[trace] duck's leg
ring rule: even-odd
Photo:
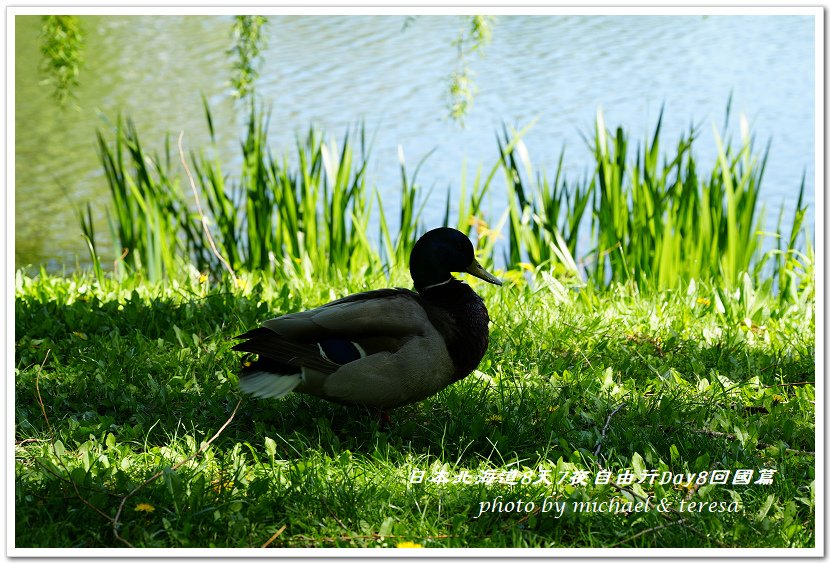
[[[379,424],[381,428],[386,428],[390,426],[392,421],[389,411],[381,408],[378,414],[379,418]]]
[[[367,414],[378,423],[378,429],[386,430],[390,427],[392,420],[389,411],[383,408],[374,406],[366,406]]]

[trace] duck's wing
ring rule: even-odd
[[[284,337],[296,341],[318,340],[327,337],[356,338],[378,336],[393,336],[422,335],[429,320],[417,294],[406,289],[385,289],[355,294],[311,310],[281,316],[264,322],[263,326]]]
[[[250,392],[260,396],[280,396],[293,389],[335,401],[387,408],[416,401],[437,392],[451,381],[453,366],[443,338],[430,321],[418,295],[408,290],[379,290],[350,296],[315,309],[283,316],[264,322],[262,326],[241,336],[247,340],[236,345],[233,349],[259,354],[259,359],[250,367],[249,376],[241,378]],[[273,375],[281,375],[275,382]]]
[[[309,368],[324,374],[332,373],[342,365],[377,352],[398,350],[406,338],[422,335],[431,325],[416,293],[401,289],[389,289],[356,294],[311,310],[286,315],[265,321],[262,326],[239,336],[243,340],[232,348],[237,351],[254,353],[280,363],[292,366]]]
[[[321,354],[319,346],[313,342],[299,343],[285,338],[265,327],[259,327],[239,336],[246,340],[235,345],[232,349],[238,351],[258,354],[262,360],[262,357],[269,359],[273,362],[259,362],[258,369],[265,365],[272,365],[275,372],[279,373],[292,372],[292,370],[287,370],[279,364],[285,364],[298,368],[307,367],[323,373],[332,373],[341,366]]]
[[[392,408],[424,399],[447,386],[451,381],[454,368],[444,340],[433,327],[423,335],[407,338],[401,347],[394,352],[382,351],[342,366],[333,373],[316,381],[310,376],[302,390],[332,400],[384,408]]]

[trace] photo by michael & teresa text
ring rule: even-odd
[[[540,497],[537,501],[520,499],[516,500],[504,500],[500,495],[491,500],[479,502],[479,512],[472,518],[476,519],[487,513],[532,513],[537,511],[542,514],[549,514],[558,519],[562,517],[566,512],[579,513],[601,512],[614,513],[634,513],[656,511],[664,513],[673,510],[681,512],[734,513],[741,510],[740,504],[736,502],[710,502],[681,500],[677,503],[673,503],[664,498],[653,504],[651,497],[638,501],[628,501],[617,499],[605,501],[577,501],[559,500],[550,496]]]

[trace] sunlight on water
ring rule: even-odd
[[[814,164],[814,29],[812,17],[621,17],[500,16],[483,58],[471,57],[478,93],[464,128],[446,118],[446,89],[456,61],[452,43],[464,22],[456,16],[416,17],[405,29],[403,16],[298,17],[273,16],[257,93],[272,106],[271,145],[279,153],[313,122],[339,138],[349,126],[363,121],[374,140],[370,171],[388,207],[396,205],[399,187],[398,146],[402,146],[410,168],[435,148],[418,177],[421,185],[435,194],[425,209],[425,224],[433,226],[442,219],[446,187],[458,191],[463,160],[468,163],[470,177],[481,163],[488,169],[497,159],[496,133],[504,123],[518,128],[539,119],[525,140],[535,166],[553,173],[561,148],[565,146],[566,172],[576,178],[590,173],[590,154],[581,135],[590,135],[598,106],[603,108],[608,126],[624,125],[635,141],[653,130],[661,106],[665,105],[664,136],[669,146],[692,124],[700,124],[699,155],[705,164],[713,158],[712,123],[721,125],[728,96],[733,95],[733,134],[737,136],[737,115],[746,114],[761,148],[771,137],[772,147],[763,186],[769,224],[773,228],[783,200],[790,219],[802,173],[807,173],[807,196],[812,208]],[[50,270],[87,262],[76,209],[92,201],[99,235],[107,237],[106,208],[109,196],[96,155],[95,130],[110,128],[119,113],[134,118],[145,144],[161,149],[165,134],[185,131],[186,146],[196,150],[208,143],[200,96],[204,94],[211,102],[226,170],[232,170],[244,111],[230,99],[230,17],[99,17],[84,17],[87,38],[85,61],[75,104],[61,111],[52,102],[48,88],[39,85],[38,17],[17,17],[15,43],[15,128],[16,264],[47,264]],[[503,195],[494,189],[489,204],[493,221],[504,206]]]

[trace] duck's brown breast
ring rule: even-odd
[[[455,368],[453,381],[457,381],[467,376],[478,366],[488,347],[489,341],[489,316],[483,300],[466,284],[457,280],[430,288],[420,295],[430,321],[444,338]]]

